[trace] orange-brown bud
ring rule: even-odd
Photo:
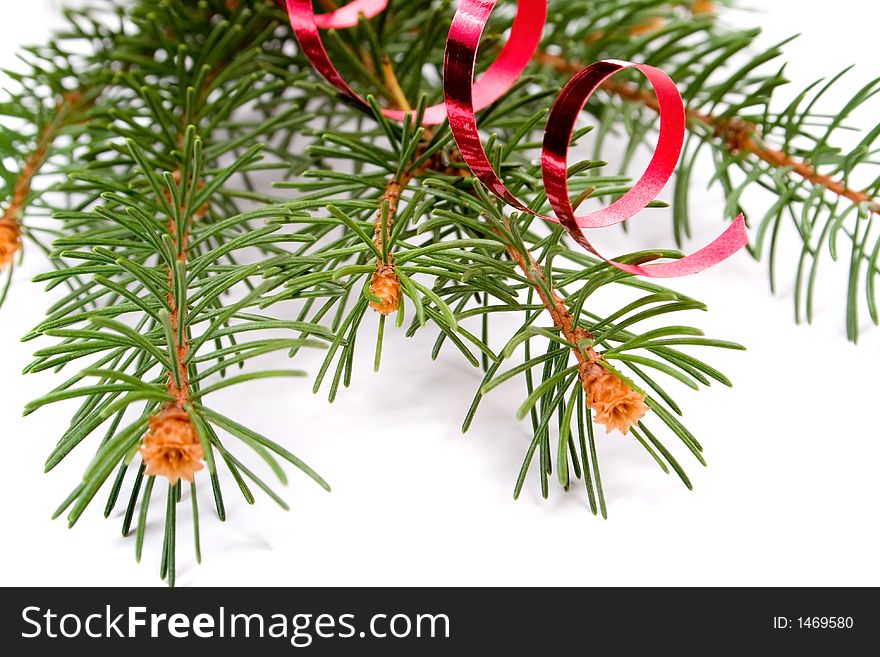
[[[5,218],[0,220],[0,269],[12,263],[21,246],[21,235],[18,223],[11,219]]]
[[[173,406],[168,406],[149,420],[149,430],[145,436],[140,453],[146,465],[146,474],[166,477],[171,485],[175,485],[180,479],[192,483],[195,473],[203,468],[204,452],[197,432],[190,417],[185,411]]]
[[[629,34],[632,36],[639,36],[653,33],[661,29],[666,24],[666,20],[662,17],[656,16],[647,19],[636,25],[632,26],[629,30]]]
[[[587,406],[594,411],[594,418],[596,422],[605,426],[608,431],[618,430],[625,435],[645,416],[649,409],[642,395],[628,386],[622,379],[595,362],[584,366],[583,386],[587,394]]]
[[[400,299],[400,282],[392,266],[388,265],[379,265],[373,275],[370,288],[373,295],[380,299],[381,303],[373,301],[369,304],[372,308],[381,314],[388,315],[398,310]]]
[[[713,0],[694,0],[691,5],[691,12],[696,15],[705,14],[715,14],[715,4]]]

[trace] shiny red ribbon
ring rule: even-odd
[[[475,113],[493,103],[511,88],[529,64],[539,44],[547,16],[547,0],[519,0],[509,39],[494,63],[476,82],[474,76],[479,42],[497,0],[460,0],[447,40],[444,67],[445,103],[427,108],[423,122],[431,126],[447,120],[463,158],[477,178],[497,196],[516,209],[563,226],[578,244],[617,268],[632,274],[656,278],[668,278],[695,274],[730,257],[749,242],[742,214],[719,238],[695,253],[671,262],[637,266],[615,262],[602,256],[588,240],[582,230],[611,226],[630,219],[656,199],[674,173],[681,155],[686,127],[686,116],[683,100],[675,84],[663,71],[654,67],[615,60],[599,61],[580,72],[565,86],[550,112],[543,145],[542,166],[546,192],[556,217],[537,214],[509,192],[490,163],[481,142]],[[658,100],[660,119],[658,144],[648,168],[628,193],[607,207],[584,216],[577,216],[568,197],[567,156],[576,120],[593,93],[615,73],[630,68],[638,70],[650,80]],[[388,0],[357,0],[331,13],[315,15],[311,0],[285,0],[293,29],[305,56],[329,83],[364,108],[369,105],[346,84],[330,59],[320,38],[319,28],[338,29],[355,26],[360,15],[370,18],[384,11]],[[402,121],[407,112],[396,110],[383,110],[385,117]]]

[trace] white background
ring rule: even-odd
[[[712,336],[741,341],[750,351],[706,355],[735,381],[735,388],[679,394],[688,424],[705,446],[709,465],[705,470],[676,448],[696,487],[693,493],[662,473],[635,441],[616,435],[599,437],[609,520],[591,516],[582,487],[567,495],[554,486],[549,501],[541,500],[533,472],[518,503],[511,499],[513,484],[531,433],[513,415],[523,396],[516,385],[500,388],[486,399],[471,432],[463,437],[457,429],[481,377],[450,350],[430,363],[431,335],[410,340],[390,332],[381,374],[372,374],[369,340],[364,340],[353,387],[331,406],[303,380],[251,384],[247,393],[216,398],[217,408],[281,441],[322,473],[334,487],[329,495],[295,472],[285,496],[293,509],[285,514],[263,495],[248,509],[231,483],[225,487],[230,520],[221,525],[210,512],[203,514],[203,565],[197,567],[188,548],[188,522],[179,529],[179,585],[880,585],[877,561],[879,443],[875,418],[878,330],[869,328],[856,348],[843,337],[843,270],[826,269],[814,327],[795,327],[791,299],[792,260],[783,258],[778,298],[770,297],[766,267],[741,254],[724,266],[671,285],[710,303],[710,312],[692,318]],[[34,252],[25,267],[17,272],[11,298],[0,316],[0,379],[2,539],[0,553],[3,585],[156,585],[161,536],[152,523],[142,565],[133,563],[133,539],[120,538],[118,512],[109,522],[100,516],[101,498],[72,531],[48,516],[78,480],[87,451],[47,476],[41,473],[45,457],[66,425],[67,409],[46,410],[23,419],[19,409],[53,385],[53,376],[19,376],[33,349],[17,339],[39,321],[48,300],[41,287],[27,282],[42,266]],[[796,31],[804,35],[787,49],[794,89],[856,61],[859,65],[844,88],[852,91],[876,73],[876,8],[863,0],[837,0],[831,9],[826,3],[776,0],[761,14],[726,12],[725,20],[743,26],[764,25],[766,46]],[[19,2],[0,24],[0,66],[13,66],[17,45],[43,41],[58,20],[54,1]],[[665,217],[639,224],[627,243],[613,230],[600,238],[610,252],[672,243]],[[718,232],[723,203],[716,192],[695,195],[696,248]],[[767,208],[766,198],[749,201],[756,216]],[[863,128],[876,122],[876,112],[858,119]],[[302,362],[314,373],[318,363],[313,357]]]

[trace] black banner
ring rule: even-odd
[[[24,655],[26,650],[81,649],[88,655],[191,655],[194,649],[232,648],[256,650],[252,655],[339,655],[358,654],[405,655],[498,654],[542,654],[552,650],[586,651],[611,646],[618,655],[639,648],[671,650],[678,654],[714,654],[718,649],[759,651],[804,648],[839,651],[874,645],[880,636],[876,590],[864,589],[452,589],[224,589],[5,589],[0,613],[1,643],[5,654]]]

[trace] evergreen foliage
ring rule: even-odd
[[[265,369],[250,362],[274,352],[295,361],[302,348],[326,350],[313,387],[333,399],[354,380],[355,348],[370,348],[379,369],[384,339],[430,330],[437,335],[431,357],[448,347],[484,376],[463,419],[467,431],[484,396],[502,384],[521,387],[520,415],[534,430],[513,490],[517,496],[531,472],[547,497],[554,477],[565,491],[581,479],[593,514],[606,515],[597,445],[604,431],[586,406],[588,371],[597,362],[643,395],[651,411],[630,433],[660,469],[692,484],[666,444],[677,440],[703,465],[702,444],[684,425],[674,389],[731,382],[702,358],[738,344],[704,336],[687,318],[704,303],[613,269],[568,243],[562,230],[511,212],[470,177],[446,126],[428,129],[419,122],[423,106],[441,100],[442,45],[455,7],[450,0],[396,0],[381,16],[326,38],[334,59],[355,87],[371,95],[372,113],[355,109],[319,80],[298,53],[283,11],[270,0],[95,1],[93,9],[68,12],[69,29],[45,47],[27,49],[24,73],[8,73],[17,88],[4,104],[0,149],[6,218],[19,226],[27,246],[44,250],[51,267],[36,280],[64,290],[26,340],[43,342],[26,371],[63,374],[51,392],[27,406],[27,414],[64,399],[81,403],[46,463],[51,470],[76,448],[96,453],[83,478],[57,511],[74,524],[104,487],[109,494],[105,515],[126,496],[123,534],[134,532],[139,557],[156,486],[138,451],[154,419],[172,405],[192,419],[207,467],[184,492],[181,482],[166,486],[161,574],[174,584],[178,509],[187,496],[199,553],[199,502],[210,482],[216,515],[225,520],[223,497],[231,482],[250,503],[254,487],[286,506],[243,452],[247,447],[283,485],[285,459],[329,490],[328,484],[285,446],[240,424],[210,403],[210,393],[259,378],[304,376],[294,365]],[[747,185],[773,189],[780,201],[755,223],[754,254],[772,256],[779,223],[791,217],[805,242],[797,289],[809,312],[818,257],[843,234],[854,243],[849,322],[854,339],[861,271],[875,322],[874,279],[879,248],[868,241],[876,185],[854,198],[819,175],[847,180],[857,167],[870,167],[875,128],[852,154],[833,149],[831,138],[848,111],[876,92],[870,85],[836,118],[813,116],[811,103],[826,87],[813,87],[782,111],[770,111],[773,91],[784,83],[776,48],[735,65],[736,54],[751,48],[758,31],[730,32],[702,4],[645,0],[553,0],[543,49],[529,75],[479,118],[489,135],[487,150],[513,192],[537,210],[549,211],[534,154],[549,104],[576,64],[608,57],[634,59],[662,67],[680,84],[690,110],[690,138],[677,180],[672,214],[677,237],[687,238],[689,182],[697,154],[711,150],[732,219]],[[656,127],[651,98],[634,78],[617,81],[587,107],[596,124],[579,131],[575,141],[593,139],[595,156],[570,168],[570,185],[580,203],[607,202],[628,190],[631,160]],[[480,60],[490,62],[513,11],[503,6],[494,18]],[[606,136],[623,130],[630,142],[624,162],[602,162]],[[658,250],[622,256],[627,263],[681,257],[678,252]],[[379,106],[413,110],[402,125],[384,119]],[[359,342],[365,324],[379,323],[376,345]]]

